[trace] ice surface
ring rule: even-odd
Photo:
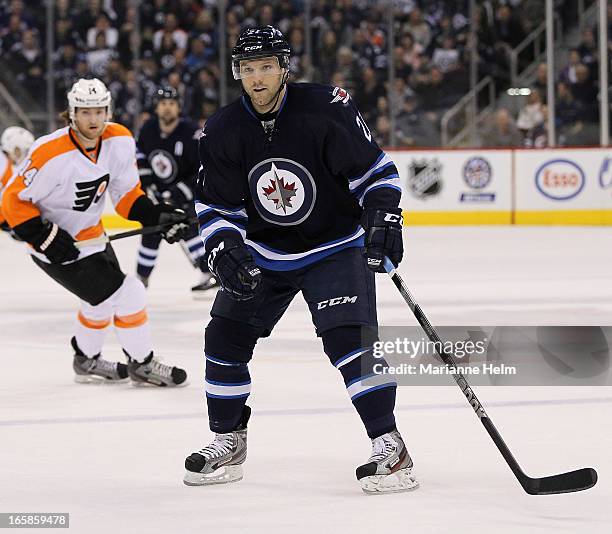
[[[601,477],[594,489],[577,494],[532,497],[524,494],[456,386],[399,388],[397,421],[414,459],[421,488],[411,493],[372,497],[362,495],[353,470],[369,456],[370,444],[350,403],[338,372],[330,366],[315,335],[302,297],[297,297],[271,338],[259,343],[251,370],[254,389],[249,403],[253,408],[244,481],[226,486],[188,488],[181,483],[184,457],[209,441],[204,402],[202,339],[211,301],[194,302],[188,288],[199,280],[178,246],[164,245],[157,269],[151,277],[149,310],[157,352],[167,361],[186,367],[192,384],[179,390],[138,389],[128,386],[86,386],[73,383],[70,343],[77,300],[38,270],[18,244],[0,235],[0,360],[0,512],[70,512],[72,533],[310,533],[314,532],[357,533],[387,532],[420,533],[612,532],[612,387],[579,388],[483,387],[476,392],[527,474],[537,477],[592,465]],[[441,227],[406,229],[402,275],[434,324],[612,324],[612,237],[609,228]],[[415,324],[407,307],[385,275],[378,276],[379,322],[386,325]],[[115,244],[124,270],[134,272],[137,241],[133,237]],[[111,332],[104,353],[107,358],[120,358],[120,349]]]

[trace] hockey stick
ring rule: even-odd
[[[540,478],[533,478],[524,473],[501,436],[463,375],[456,371],[457,364],[452,353],[445,349],[445,346],[418,304],[417,304],[389,259],[385,258],[384,267],[421,326],[425,331],[428,337],[436,346],[441,348],[437,352],[447,366],[454,368],[453,377],[517,479],[525,491],[531,495],[537,495],[556,494],[574,492],[589,489],[597,483],[597,472],[592,468],[584,468],[569,472]]]
[[[134,236],[137,235],[146,235],[161,232],[169,226],[177,223],[175,222],[169,222],[169,223],[153,226],[144,227],[120,233],[109,235],[104,234],[104,235],[94,238],[75,242],[76,249],[81,249],[89,246],[93,246],[110,242],[116,240]],[[184,222],[190,224],[197,222],[197,218],[186,219]]]

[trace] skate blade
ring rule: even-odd
[[[241,465],[233,465],[231,466],[226,466],[218,469],[212,473],[205,474],[186,471],[183,480],[184,484],[188,486],[198,486],[222,484],[237,482],[243,479],[243,471]]]
[[[180,384],[171,384],[152,382],[146,382],[131,380],[131,386],[137,388],[154,388],[163,389],[167,388],[172,389],[185,387],[185,386],[189,385],[189,379]]]
[[[362,490],[368,495],[378,495],[390,493],[396,493],[410,491],[417,489],[420,485],[412,473],[410,468],[405,468],[388,475],[374,475],[360,479]]]
[[[113,380],[93,375],[75,375],[74,378],[75,383],[82,384],[105,385],[110,385],[125,384],[129,382],[129,376],[123,379],[119,379]]]

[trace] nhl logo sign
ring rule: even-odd
[[[410,164],[408,168],[408,189],[414,196],[420,199],[425,199],[429,197],[437,195],[440,191],[442,187],[442,182],[441,173],[442,165],[437,159],[429,160],[425,159],[421,160],[414,159]]]
[[[302,165],[292,160],[280,158],[272,158],[259,163],[250,171],[248,178],[251,195],[255,206],[260,216],[265,220],[274,224],[284,226],[297,225],[304,221],[311,213],[316,199],[316,188],[314,180],[310,172]]]

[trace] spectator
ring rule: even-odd
[[[417,85],[416,90],[422,104],[423,111],[430,112],[440,115],[443,110],[453,105],[457,99],[450,84],[445,83],[444,75],[437,67],[432,67],[426,81]],[[432,119],[433,117],[430,113]]]
[[[23,32],[22,41],[14,45],[11,50],[13,60],[12,62],[17,73],[16,79],[22,86],[27,91],[37,98],[41,98],[44,93],[45,88],[44,77],[44,58],[37,39],[32,30],[27,30]]]
[[[581,61],[581,57],[579,51],[576,49],[571,49],[569,55],[569,62],[567,66],[562,70],[559,76],[560,81],[566,82],[571,84],[575,84],[577,80],[576,71],[577,67],[582,64]]]
[[[355,92],[354,97],[363,116],[368,123],[374,118],[378,99],[383,93],[383,89],[377,78],[374,69],[367,67],[361,71],[361,79]]]
[[[589,66],[591,66],[597,63],[598,47],[593,29],[587,26],[582,32],[582,37],[581,41],[576,49],[580,56],[581,62]]]
[[[538,123],[533,125],[526,133],[524,139],[524,146],[527,148],[546,148],[548,145],[548,132],[547,128],[548,112],[547,106],[541,106],[541,119]]]
[[[456,70],[460,67],[459,58],[459,52],[455,45],[454,39],[450,36],[445,36],[442,40],[442,48],[436,48],[433,53],[432,62],[441,72],[445,74]]]
[[[423,18],[421,10],[419,8],[415,7],[410,14],[408,23],[403,28],[403,32],[407,32],[411,34],[415,41],[421,45],[425,49],[429,46],[432,37],[431,33],[431,29],[428,23]]]
[[[432,147],[439,146],[440,142],[440,137],[435,124],[424,115],[418,105],[418,99],[413,96],[409,96],[404,100],[402,109],[396,119],[396,138],[399,146],[408,147],[421,146]]]
[[[186,59],[185,65],[189,71],[194,72],[198,71],[206,66],[209,61],[209,54],[207,53],[204,41],[198,38],[191,39],[190,52]]]
[[[577,101],[581,106],[583,110],[580,118],[586,122],[596,122],[598,117],[598,92],[594,83],[591,79],[589,69],[586,65],[581,64],[576,67],[576,82],[571,85],[571,89],[574,96]]]
[[[482,142],[482,146],[489,147],[518,147],[522,145],[522,137],[512,120],[510,113],[507,109],[503,108],[497,111],[494,118],[494,123],[485,132]]]
[[[566,129],[577,123],[582,115],[581,105],[576,101],[569,85],[564,82],[559,82],[557,85],[557,95],[555,115],[557,125],[561,131]]]
[[[516,126],[524,134],[533,129],[543,121],[543,105],[540,93],[537,89],[532,89],[531,92],[527,98],[527,104],[520,110],[517,121]]]
[[[353,93],[358,75],[357,67],[351,49],[347,47],[342,46],[338,48],[336,55],[336,64],[335,71],[341,73],[345,81],[346,86],[344,88]]]
[[[155,32],[153,39],[153,46],[156,51],[162,49],[162,43],[166,43],[168,36],[172,41],[176,47],[185,49],[187,47],[188,37],[187,33],[185,31],[178,27],[177,17],[172,13],[166,13],[165,18],[164,27],[161,29]]]
[[[547,82],[548,78],[548,68],[546,63],[542,62],[543,63],[539,63],[536,69],[536,77],[533,86],[540,94],[543,103],[546,104],[547,100],[547,94],[548,86]]]
[[[98,48],[98,37],[101,33],[104,37],[106,45],[111,48],[115,48],[118,42],[119,34],[118,30],[111,26],[109,18],[107,14],[103,12],[97,17],[95,26],[90,28],[87,32],[87,39],[86,37],[87,46],[91,49]]]
[[[106,72],[107,66],[113,55],[113,50],[107,46],[105,33],[101,32],[96,36],[95,45],[86,55],[86,58],[89,70],[96,77],[103,78]]]
[[[419,56],[424,52],[423,46],[419,43],[415,42],[414,38],[410,32],[407,31],[402,34],[400,41],[400,45],[402,46],[404,56],[403,59],[404,63],[409,65],[413,70],[419,60]]]

